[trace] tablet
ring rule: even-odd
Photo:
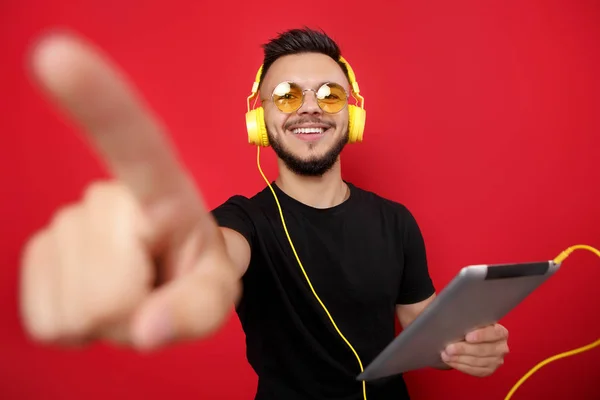
[[[373,380],[427,367],[443,366],[440,354],[448,344],[463,340],[466,334],[473,329],[496,323],[557,271],[561,264],[550,261],[542,262],[483,265],[473,265],[462,268],[452,281],[443,289],[430,305],[379,354],[356,379],[362,381]]]

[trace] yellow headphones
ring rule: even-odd
[[[252,91],[250,95],[247,99],[247,104],[248,110],[246,114],[246,123],[248,134],[248,140],[250,144],[265,147],[269,146],[269,142],[264,117],[264,109],[261,107],[251,110],[250,101],[256,97],[260,83],[260,78],[263,66],[261,66],[258,71],[252,87]],[[348,104],[349,116],[348,136],[349,143],[362,142],[366,118],[366,112],[364,108],[364,99],[360,94],[359,87],[354,73],[348,62],[341,56],[339,61],[347,67],[351,88],[352,95],[355,99],[360,100],[360,106]]]

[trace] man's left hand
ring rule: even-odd
[[[472,331],[467,334],[464,341],[451,344],[442,352],[441,356],[443,361],[449,366],[455,369],[470,375],[478,377],[483,377],[488,376],[495,372],[498,367],[504,363],[504,357],[509,351],[507,342],[508,338],[508,330],[503,326],[499,324],[495,324]]]

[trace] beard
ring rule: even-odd
[[[276,140],[267,127],[267,133],[270,144],[276,154],[284,163],[288,169],[298,175],[310,177],[319,177],[323,175],[331,169],[338,159],[343,149],[348,142],[348,137],[347,130],[334,144],[326,153],[320,156],[311,156],[306,159],[302,159],[296,156],[286,149],[280,141]],[[314,147],[314,144],[309,144],[310,148]]]

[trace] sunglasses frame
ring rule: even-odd
[[[344,93],[346,97],[344,101],[344,106],[339,110],[335,112],[329,112],[323,109],[321,105],[320,101],[317,97],[316,99],[317,104],[322,111],[326,113],[331,115],[336,114],[344,110],[348,106],[349,102],[350,95],[343,86],[335,82],[326,82],[320,85],[316,90],[311,88],[303,89],[297,83],[290,81],[282,81],[276,85],[272,92],[271,96],[267,99],[261,100],[262,101],[270,100],[275,106],[279,111],[285,114],[290,114],[295,112],[299,110],[304,104],[306,96],[305,97],[305,92],[310,91],[314,92],[316,98],[317,96],[317,92],[325,85],[334,85],[340,88]],[[284,111],[279,108],[276,103],[274,99],[275,94],[275,90],[283,83],[287,83],[293,85],[297,87],[301,90],[302,98],[299,106],[291,111]]]

